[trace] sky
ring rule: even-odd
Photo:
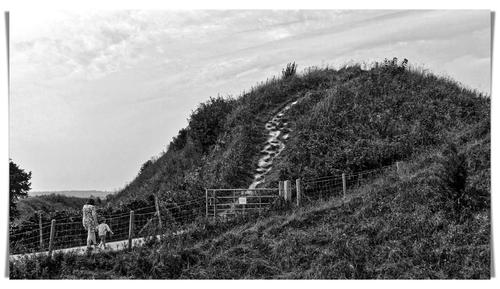
[[[32,190],[116,190],[133,180],[144,162],[166,150],[168,144],[181,128],[186,127],[188,117],[198,104],[213,96],[237,96],[257,83],[280,73],[287,63],[295,61],[300,71],[311,66],[325,66],[338,67],[347,63],[360,62],[368,63],[394,57],[409,59],[410,64],[459,81],[465,86],[490,95],[490,43],[491,33],[490,12],[485,10],[391,11],[371,10],[175,10],[59,11],[43,12],[18,10],[10,13],[10,63],[9,142],[10,157],[23,168],[32,172]]]

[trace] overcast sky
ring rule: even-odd
[[[190,113],[199,103],[219,94],[236,96],[258,82],[279,74],[286,63],[296,61],[300,70],[310,66],[337,66],[350,62],[368,62],[393,57],[408,58],[411,64],[419,65],[438,74],[452,77],[469,87],[490,94],[490,11],[314,11],[120,11],[28,13],[10,12],[10,61],[11,83],[10,108],[10,157],[23,168],[32,171],[32,190],[92,189],[109,190],[120,188],[133,179],[143,162],[162,151],[181,127],[185,127]]]

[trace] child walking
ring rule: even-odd
[[[108,232],[112,235],[114,234],[106,223],[106,219],[103,218],[102,222],[98,226],[98,233],[101,243],[100,241],[99,247],[102,247],[102,249],[106,249],[106,240],[107,232]]]

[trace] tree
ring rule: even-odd
[[[31,172],[26,172],[22,169],[9,158],[9,174],[10,178],[9,191],[9,216],[11,221],[16,217],[17,217],[19,213],[17,209],[16,203],[20,198],[24,198],[28,196],[28,192],[31,188],[31,184],[30,182],[31,176]]]

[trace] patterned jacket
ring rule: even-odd
[[[98,224],[97,219],[97,215],[96,211],[95,206],[87,204],[85,206],[84,204],[82,211],[83,215],[82,222],[84,227],[88,230],[90,225],[91,230],[95,230]]]

